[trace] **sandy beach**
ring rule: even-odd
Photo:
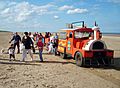
[[[14,61],[9,62],[9,55],[7,54],[0,54],[0,88],[120,88],[120,37],[118,36],[103,36],[102,40],[104,40],[107,45],[108,48],[114,50],[114,57],[115,61],[114,65],[110,67],[92,68],[87,68],[79,67],[75,65],[75,61],[71,59],[63,59],[57,56],[46,54],[48,53],[44,50],[43,54],[44,62],[39,62],[39,58],[38,54],[34,54],[34,61],[30,61],[30,56],[28,55],[26,59],[26,62],[20,62],[22,55],[20,54],[16,54],[16,60]],[[0,32],[0,50],[9,46],[9,43],[8,43],[12,35],[12,33],[4,32]]]

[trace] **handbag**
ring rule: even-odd
[[[20,44],[20,49],[21,51],[25,50],[25,47],[23,43]]]

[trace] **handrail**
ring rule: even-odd
[[[84,27],[84,21],[76,21],[78,22],[74,22],[71,24],[82,23],[82,27]]]

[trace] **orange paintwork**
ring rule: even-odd
[[[67,32],[66,33],[66,39],[59,39],[58,46],[58,51],[62,53],[64,53],[64,50],[65,52],[67,54],[71,54],[72,56],[73,57],[74,57],[76,52],[78,51],[81,52],[83,57],[88,58],[86,57],[90,58],[88,57],[92,58],[93,56],[93,52],[96,52],[94,51],[86,51],[82,49],[88,42],[94,38],[94,39],[99,40],[100,40],[102,36],[101,35],[100,31],[98,30],[92,30],[92,28],[78,28],[80,29],[70,30],[68,29],[63,31]],[[91,36],[93,38],[90,38],[90,36],[87,38],[85,37],[81,38],[77,38],[73,37],[75,36],[75,31],[84,32],[90,32],[92,34],[92,33],[96,33],[95,37],[94,35],[92,35]],[[113,50],[111,53],[107,53],[107,55],[111,55],[112,57],[113,53]],[[71,32],[72,36],[71,39],[69,36]],[[63,49],[67,49],[65,50]],[[107,50],[106,52],[108,52]]]
[[[58,46],[58,51],[64,53],[64,48],[66,48],[66,53],[69,54],[71,54],[74,58],[74,56],[77,50],[78,51],[79,51],[85,56],[84,52],[85,53],[86,52],[82,50],[82,46],[83,48],[84,44],[87,44],[85,43],[89,41],[89,37],[87,40],[83,38],[79,38],[78,40],[78,38],[74,38],[75,31],[85,31],[92,32],[94,31],[90,28],[80,28],[82,29],[71,30],[67,29],[69,30],[64,30],[66,33],[66,37],[68,38],[64,39],[59,39]],[[71,32],[72,36],[70,39],[69,35]]]

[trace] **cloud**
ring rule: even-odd
[[[1,13],[2,14],[7,14],[9,12],[10,8],[8,8],[4,9]]]
[[[59,16],[55,15],[54,17],[55,19],[59,19]]]
[[[0,12],[0,16],[7,20],[8,21],[12,21],[10,20],[17,22],[21,22],[26,21],[30,19],[34,19],[33,18],[38,16],[41,15],[55,14],[63,11],[67,11],[67,14],[71,14],[82,13],[88,12],[88,10],[86,9],[75,8],[74,6],[62,5],[64,6],[59,7],[55,5],[50,3],[43,5],[37,5],[31,4],[28,2],[22,1],[24,2],[18,2],[20,3],[14,2],[12,2],[8,3],[8,4],[5,9],[4,9]],[[58,16],[54,16],[55,19],[57,19],[60,17]]]
[[[8,3],[7,7],[8,5],[8,7],[1,11],[0,14],[1,16],[5,18],[6,16],[6,19],[12,20],[11,19],[15,21],[16,22],[20,22],[30,19],[28,18],[32,16],[35,15],[33,16],[37,15],[52,14],[58,12],[54,10],[58,9],[56,8],[58,7],[52,4],[48,4],[50,3],[43,5],[34,5],[24,1],[24,2],[17,3],[15,2]]]
[[[58,8],[58,9],[62,11],[65,10],[73,9],[75,7],[71,6],[65,5]]]
[[[32,10],[39,15],[47,14],[55,12],[52,10],[57,7],[56,6],[52,4],[47,4],[45,5],[40,6],[32,5]]]
[[[100,2],[105,2],[117,4],[120,4],[120,0],[97,0]]]
[[[1,11],[0,15],[5,18],[5,16],[7,20],[11,20],[14,21],[19,22],[23,21],[27,19],[30,14],[31,16],[32,10],[31,9],[31,5],[27,2],[17,3],[14,3],[12,2],[8,4],[10,5],[9,8],[6,8],[2,11]]]
[[[49,16],[55,17],[53,18],[55,19],[59,19],[59,16],[55,15],[55,16],[50,14],[54,14],[58,13],[58,6],[57,6],[53,3],[49,3],[42,5],[38,5],[30,3],[25,1],[19,2],[10,2],[6,1],[2,3],[2,6],[0,2],[0,20],[1,22],[0,27],[8,30],[17,31],[13,29],[15,29],[23,31],[27,30],[36,31],[34,30],[44,31],[50,28],[52,29],[51,25],[48,23],[47,25],[48,20],[49,20]],[[40,22],[44,20],[47,21],[46,23],[42,22]],[[42,17],[48,17],[48,19],[47,19]]]
[[[31,6],[28,2],[24,2],[20,3],[13,7],[13,11],[15,14],[15,21],[21,22],[22,21],[26,20],[28,17],[29,16],[33,13],[33,9],[32,11]]]
[[[64,5],[64,6],[59,7],[58,10],[61,11],[66,11],[67,9],[67,14],[79,14],[88,12],[88,10],[87,9],[77,8],[76,8],[73,6]]]
[[[48,4],[40,6],[37,7],[40,7],[42,9],[48,9],[53,7],[57,7],[55,5],[51,4],[48,3]]]
[[[31,13],[26,13],[22,12],[20,13],[16,16],[15,21],[19,22],[24,21],[27,19],[30,14]]]
[[[120,5],[120,0],[106,0],[109,2],[115,3],[119,3]]]
[[[70,10],[67,11],[67,14],[79,14],[88,12],[88,10],[87,9],[77,8],[76,9]]]

